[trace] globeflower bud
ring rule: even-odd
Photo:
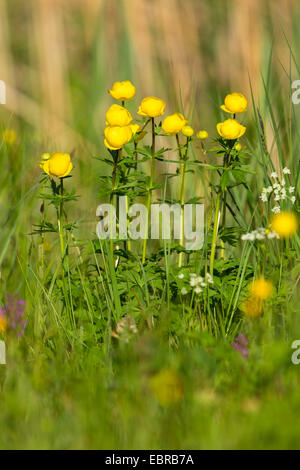
[[[107,125],[112,126],[126,126],[130,124],[132,120],[132,117],[129,111],[125,108],[119,105],[115,104],[114,104],[107,110],[106,115],[106,121]]]
[[[171,135],[178,134],[188,122],[181,113],[175,113],[173,114],[168,116],[163,120],[162,124],[162,128],[166,133]]]
[[[194,133],[194,129],[190,126],[187,125],[182,128],[182,134],[187,137],[192,137]]]
[[[139,124],[131,124],[130,126],[132,133],[132,135],[134,135],[138,132],[141,131],[141,128]]]
[[[208,132],[205,130],[201,130],[197,132],[196,137],[199,139],[203,140],[207,138],[208,138]]]
[[[124,81],[118,81],[114,83],[111,90],[109,90],[110,95],[115,99],[121,101],[126,101],[131,99],[134,97],[136,89],[134,85],[128,80]]]
[[[240,151],[242,149],[242,145],[238,142],[237,142],[234,147],[235,150]]]
[[[162,99],[155,97],[147,97],[142,100],[140,107],[139,105],[138,114],[139,114],[143,116],[154,118],[163,115],[166,104]]]
[[[105,141],[104,139],[105,146],[111,150],[117,150],[121,148],[125,143],[129,142],[132,136],[132,131],[130,126],[122,126],[124,127],[116,126],[109,126],[105,128],[104,132],[105,136]]]
[[[221,109],[226,112],[234,114],[239,113],[245,112],[247,109],[248,102],[244,95],[240,93],[231,93],[226,96],[224,101],[224,105],[221,106]]]
[[[237,120],[233,119],[228,119],[223,122],[217,124],[217,130],[220,136],[228,140],[234,140],[241,137],[245,132],[246,131],[246,127],[242,126]]]
[[[73,167],[70,155],[66,153],[56,152],[47,160],[41,161],[40,166],[47,175],[51,176],[55,176],[61,178],[68,176],[71,171]],[[45,154],[43,154],[42,158],[45,158]]]

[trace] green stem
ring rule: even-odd
[[[213,271],[215,255],[216,247],[216,243],[218,231],[219,220],[220,214],[220,210],[221,192],[218,192],[215,210],[214,222],[213,235],[211,250],[210,267],[210,275],[213,276]]]
[[[187,138],[186,144],[186,148],[184,158],[184,162],[181,166],[181,181],[180,196],[181,216],[180,225],[181,229],[180,240],[180,246],[183,246],[184,240],[184,200],[185,182],[186,166],[186,162],[188,150],[189,139]],[[178,134],[176,134],[176,138],[178,147],[179,157],[181,161],[182,159],[182,154],[180,146],[179,138]],[[179,252],[178,264],[179,269],[182,265],[183,256],[183,252]]]
[[[64,230],[63,217],[63,202],[64,192],[63,177],[60,180],[60,195],[61,197],[58,212],[58,224],[60,244],[61,255],[62,269],[62,285],[66,308],[70,323],[71,325],[73,321],[73,326],[75,326],[74,318],[72,316],[71,306],[70,304],[67,284],[66,277],[65,252]]]
[[[142,262],[144,265],[146,258],[147,241],[148,237],[148,230],[150,219],[150,210],[152,195],[153,182],[154,178],[155,168],[155,127],[154,118],[151,118],[152,126],[152,142],[151,155],[152,153],[151,168],[150,181],[148,190],[147,205],[147,218],[148,216],[146,227],[146,231],[144,237],[142,260]]]
[[[114,196],[114,191],[116,187],[116,186],[117,166],[121,155],[121,150],[120,148],[117,152],[116,161],[115,159],[113,168],[112,177],[112,191],[110,197],[110,204],[114,203],[113,202]],[[110,246],[111,256],[114,263],[114,245],[113,236],[112,229],[113,231],[112,222],[112,218],[110,221],[111,232],[110,241]]]

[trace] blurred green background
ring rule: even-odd
[[[103,113],[111,101],[107,91],[115,80],[130,79],[138,86],[136,100],[130,104],[131,110],[135,110],[140,99],[146,95],[159,95],[168,102],[167,113],[181,106],[196,125],[214,128],[214,103],[229,90],[240,90],[249,96],[249,76],[256,97],[261,91],[261,74],[268,68],[271,49],[274,60],[274,72],[277,76],[277,85],[288,86],[288,79],[282,70],[289,70],[289,51],[285,37],[293,44],[299,43],[300,4],[295,0],[284,0],[277,2],[266,0],[41,0],[0,0],[0,77],[7,84],[7,105],[1,108],[1,122],[5,125],[10,121],[22,121],[58,144],[73,146],[95,144],[102,140],[104,122]],[[295,50],[296,60],[300,50]]]

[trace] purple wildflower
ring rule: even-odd
[[[240,333],[235,339],[235,342],[232,343],[233,348],[241,353],[241,354],[244,358],[248,358],[249,356],[247,345],[248,345],[248,341],[244,334]]]
[[[25,317],[25,301],[17,298],[18,297],[7,294],[7,301],[3,308],[0,308],[0,313],[6,320],[8,324],[8,328],[15,331],[18,337],[23,336],[26,327],[27,321],[24,317]]]

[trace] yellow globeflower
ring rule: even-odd
[[[239,93],[231,93],[226,96],[224,101],[224,105],[221,106],[221,109],[226,112],[234,114],[239,113],[245,112],[247,109],[248,102],[246,98],[243,94]]]
[[[249,317],[250,318],[256,318],[262,315],[263,311],[262,300],[256,297],[249,296],[242,304],[241,307],[240,307],[245,316]]]
[[[121,101],[126,101],[131,99],[134,97],[136,89],[134,85],[128,80],[124,81],[118,81],[114,83],[111,90],[109,90],[110,95],[115,99]]]
[[[163,406],[167,406],[179,402],[183,395],[183,385],[181,379],[177,373],[168,369],[164,369],[166,370],[162,370],[158,373],[152,378],[151,383],[152,390],[155,396],[159,403]]]
[[[47,160],[41,161],[40,166],[43,170],[46,173],[50,176],[55,176],[61,178],[68,176],[71,171],[73,167],[70,155],[66,153],[56,152]],[[43,154],[42,158],[45,158],[45,154]]]
[[[168,116],[163,120],[162,125],[162,129],[168,134],[178,134],[188,122],[181,113],[175,113],[173,114]]]
[[[203,140],[207,138],[208,138],[208,132],[205,130],[201,130],[197,132],[196,137],[199,139]]]
[[[114,104],[107,110],[106,115],[106,121],[107,125],[112,126],[126,126],[130,124],[132,120],[132,117],[129,111],[125,108],[119,105],[115,104]]]
[[[155,97],[147,97],[142,100],[140,107],[139,105],[138,114],[141,114],[140,115],[154,118],[163,115],[166,104],[162,99]]]
[[[217,130],[220,136],[228,140],[234,140],[241,137],[245,132],[246,131],[246,127],[242,126],[237,120],[233,119],[228,119],[223,122],[217,124]]]
[[[288,238],[292,236],[297,232],[299,225],[299,221],[297,215],[293,212],[284,211],[274,215],[271,219],[271,226],[272,230],[278,234],[280,238]]]
[[[265,300],[270,297],[272,296],[274,289],[273,284],[268,280],[262,277],[260,277],[252,282],[250,286],[250,291],[251,297],[260,299],[261,300]]]
[[[189,137],[193,136],[194,132],[194,130],[191,126],[185,125],[182,129],[182,134],[187,137]]]
[[[4,142],[10,145],[13,145],[15,142],[17,138],[17,136],[16,132],[12,129],[5,129],[2,133],[2,138]]]
[[[242,149],[242,145],[238,142],[237,142],[234,147],[235,150],[240,151]]]
[[[106,147],[112,150],[117,150],[119,149],[132,138],[132,131],[130,126],[126,126],[122,127],[118,126],[109,126],[104,129],[105,138],[104,142],[106,146]]]

